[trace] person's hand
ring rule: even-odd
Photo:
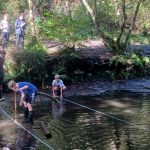
[[[19,90],[18,89],[14,89],[14,92],[18,92]]]
[[[11,89],[15,92],[18,92],[18,89],[17,88],[13,88]]]
[[[53,94],[53,97],[56,97],[56,94]]]
[[[23,101],[20,101],[19,105],[22,106],[23,105]]]

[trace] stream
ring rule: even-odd
[[[80,149],[83,150],[87,149],[96,150],[120,150],[133,149],[146,150],[150,146],[149,142],[150,138],[149,133],[150,119],[149,115],[150,109],[150,97],[147,95],[140,95],[123,92],[115,92],[100,96],[89,96],[69,97],[69,100],[73,101],[78,104],[92,108],[92,111],[87,109],[68,102],[64,101],[65,104],[61,104],[57,102],[51,101],[53,102],[45,101],[39,113],[37,112],[36,116],[35,125],[31,127],[30,125],[26,124],[25,127],[31,131],[37,133],[35,134],[55,149],[66,150]],[[1,133],[0,137],[1,143],[1,147],[7,147],[18,150],[31,149],[44,150],[49,149],[44,145],[25,131],[19,127],[13,122],[2,115],[0,119],[1,119],[0,129]],[[51,131],[52,137],[51,139],[46,139],[42,132],[38,123],[41,119],[48,123],[49,130]],[[114,116],[116,119],[112,118],[106,115]],[[93,110],[96,110],[102,112],[102,114],[97,112]],[[51,106],[46,111],[47,105]],[[20,112],[21,112],[21,110],[17,110]],[[121,120],[117,120],[118,118]]]
[[[143,82],[138,83],[134,81],[132,85],[131,82],[118,84],[117,87],[120,87],[120,90],[107,90],[103,93],[87,95],[85,93],[89,87],[79,91],[84,95],[78,95],[72,94],[62,100],[58,99],[55,101],[46,96],[39,95],[33,106],[35,111],[35,119],[33,127],[28,123],[22,123],[23,119],[23,109],[17,105],[17,122],[33,134],[29,133],[19,126],[4,114],[0,110],[0,149],[5,150],[49,150],[49,146],[55,150],[149,150],[150,144],[150,96],[148,90],[150,89],[145,85],[149,86],[148,82],[143,83]],[[0,103],[1,108],[7,112],[14,119],[14,97],[12,92],[3,96],[7,99]],[[48,129],[52,136],[51,138],[46,138],[40,126],[40,121],[43,121]],[[115,89],[116,85],[107,88]],[[100,88],[106,89],[104,84]],[[92,89],[95,93],[95,87],[99,87],[97,85]],[[135,93],[135,89],[141,91]],[[19,100],[19,95],[17,95],[17,100]],[[137,85],[141,86],[139,89]],[[143,86],[145,89],[141,90]]]

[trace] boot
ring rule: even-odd
[[[27,119],[28,119],[29,113],[29,112],[28,108],[25,108],[24,114],[24,118]]]
[[[29,113],[29,120],[32,125],[34,124],[33,117],[34,117],[34,113],[35,112],[31,111]]]

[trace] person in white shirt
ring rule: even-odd
[[[3,45],[2,44],[4,50],[8,45],[9,39],[9,29],[8,18],[8,14],[4,14],[3,16],[3,20],[1,21],[0,26],[2,30],[2,43]]]
[[[66,88],[66,87],[63,82],[60,78],[60,75],[56,74],[52,83],[52,92],[54,97],[58,96],[63,97],[63,92]]]

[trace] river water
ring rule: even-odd
[[[61,102],[56,102],[48,100],[44,101],[36,102],[35,107],[36,113],[35,118],[35,124],[32,128],[32,132],[41,139],[49,145],[56,150],[149,150],[150,148],[150,96],[145,94],[139,94],[123,92],[113,92],[97,96],[77,96],[69,97]],[[13,145],[11,149],[23,149],[23,146],[17,147],[16,144],[18,136],[23,138],[22,141],[29,139],[28,140],[28,147],[23,141],[24,149],[30,149],[41,150],[45,150],[50,149],[39,141],[20,129],[19,133],[16,129],[18,129],[14,123],[1,115],[0,128],[1,133],[0,138],[1,143]],[[44,121],[52,136],[52,138],[47,139],[44,135],[39,125],[39,121]],[[18,108],[18,118],[21,114],[21,109]],[[9,111],[7,107],[3,107],[4,109]],[[29,145],[29,141],[31,141],[31,145]],[[66,101],[68,100],[72,102]]]

